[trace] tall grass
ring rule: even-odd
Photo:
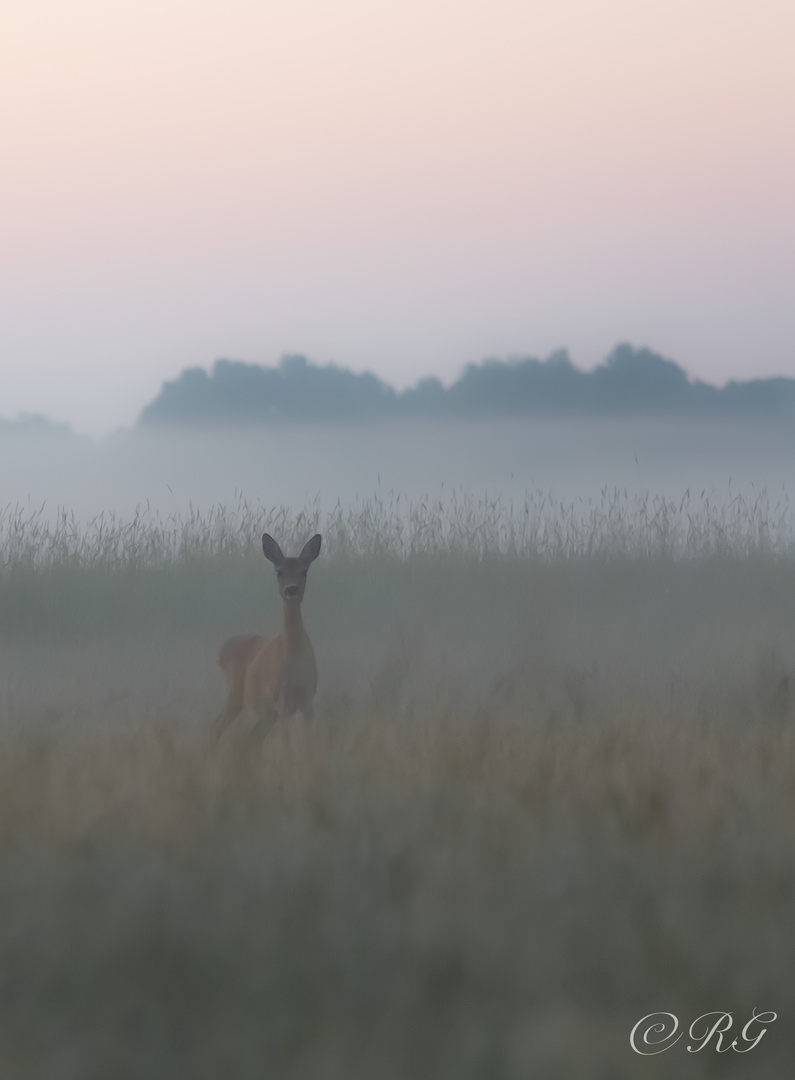
[[[280,536],[286,546],[299,546],[307,535],[321,530],[328,553],[359,558],[387,556],[403,559],[416,555],[505,556],[550,560],[565,560],[606,556],[697,558],[712,555],[791,554],[795,546],[792,510],[785,496],[773,503],[764,490],[752,501],[740,495],[720,497],[703,492],[696,498],[688,491],[678,500],[652,495],[636,496],[605,490],[598,502],[591,499],[565,503],[544,492],[528,493],[522,503],[455,492],[447,499],[404,500],[399,494],[377,495],[321,513],[319,500],[296,513],[284,508],[250,504],[242,495],[235,506],[163,516],[143,507],[128,521],[109,512],[84,523],[62,508],[52,522],[42,511],[15,507],[0,508],[0,566],[7,571],[31,567],[86,567],[119,569],[167,565],[197,558],[237,557],[259,551],[259,537],[264,530]]]
[[[789,506],[759,499],[632,499],[613,492],[599,502],[562,505],[539,493],[519,505],[458,495],[443,503],[376,498],[325,512],[316,504],[297,514],[250,504],[163,519],[144,510],[129,522],[107,516],[86,522],[6,510],[0,524],[0,1076],[23,1080],[247,1079],[344,1080],[690,1077],[780,1077],[792,1059],[795,869],[795,749],[792,684],[795,649],[795,554]],[[321,530],[324,550],[311,572],[304,607],[321,669],[317,723],[309,730],[290,720],[258,742],[244,716],[215,750],[206,738],[223,690],[213,657],[226,632],[275,627],[280,612],[259,537],[266,528],[290,551]],[[672,1011],[686,1024],[708,1010],[731,1010],[742,1023],[756,1006],[781,1017],[750,1054],[687,1053],[685,1041],[659,1057],[639,1059],[628,1046],[631,1027],[648,1012]]]
[[[789,729],[725,729],[719,722],[661,724],[654,715],[630,709],[599,725],[544,721],[540,715],[431,715],[398,724],[389,712],[353,714],[308,734],[288,726],[263,745],[231,741],[212,755],[155,724],[134,737],[105,735],[83,745],[4,743],[0,748],[0,1068],[9,1077],[107,1078],[362,1078],[554,1078],[752,1076],[772,1080],[785,1074],[792,1053],[795,869],[795,744]],[[780,1019],[746,1060],[707,1049],[694,1058],[680,1043],[663,1058],[642,1061],[629,1050],[629,1031],[643,1015],[671,1011],[686,1023],[715,1008],[749,1018],[754,1007],[778,1011]]]

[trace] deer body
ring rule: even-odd
[[[227,681],[227,701],[215,724],[216,739],[246,706],[256,713],[266,730],[280,717],[300,712],[306,720],[310,719],[317,686],[317,670],[314,652],[302,621],[301,607],[309,564],[320,554],[321,535],[313,536],[297,558],[286,558],[274,540],[266,532],[263,536],[263,552],[275,568],[284,610],[283,631],[270,640],[258,635],[231,637],[223,646],[219,655],[219,662]]]

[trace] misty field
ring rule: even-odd
[[[18,508],[0,512],[0,1076],[21,1080],[274,1078],[333,1080],[727,1077],[779,1078],[795,1057],[795,685],[795,539],[789,507],[768,502],[641,499],[606,493],[599,502],[561,505],[539,494],[518,505],[461,497],[442,503],[367,500],[323,514],[313,505],[299,513],[245,504],[182,517],[99,518],[83,525],[64,512],[54,523]],[[224,693],[216,652],[229,633],[277,630],[280,618],[275,582],[259,546],[265,528],[292,554],[318,529],[324,548],[310,572],[303,612],[321,669],[316,718],[309,728],[295,717],[259,740],[245,714],[215,747],[208,737]],[[630,1031],[648,1013],[673,1012],[683,1026],[716,1009],[737,1018],[730,1037],[692,1054],[688,1034],[659,1056],[641,1057],[630,1048]],[[744,1054],[727,1048],[755,1011],[779,1014],[758,1045]]]

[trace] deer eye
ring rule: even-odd
[[[276,573],[278,578],[280,578],[284,575],[283,574],[282,570],[277,570]]]

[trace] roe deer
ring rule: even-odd
[[[317,680],[316,659],[302,622],[301,609],[309,565],[320,555],[321,537],[318,533],[308,541],[298,557],[285,557],[274,539],[266,533],[262,537],[263,554],[274,566],[284,610],[284,625],[281,633],[270,639],[257,635],[231,637],[221,648],[218,660],[226,678],[228,693],[226,704],[215,722],[214,732],[216,740],[247,706],[259,715],[261,725],[266,732],[279,717],[301,712],[306,721],[311,719]]]

